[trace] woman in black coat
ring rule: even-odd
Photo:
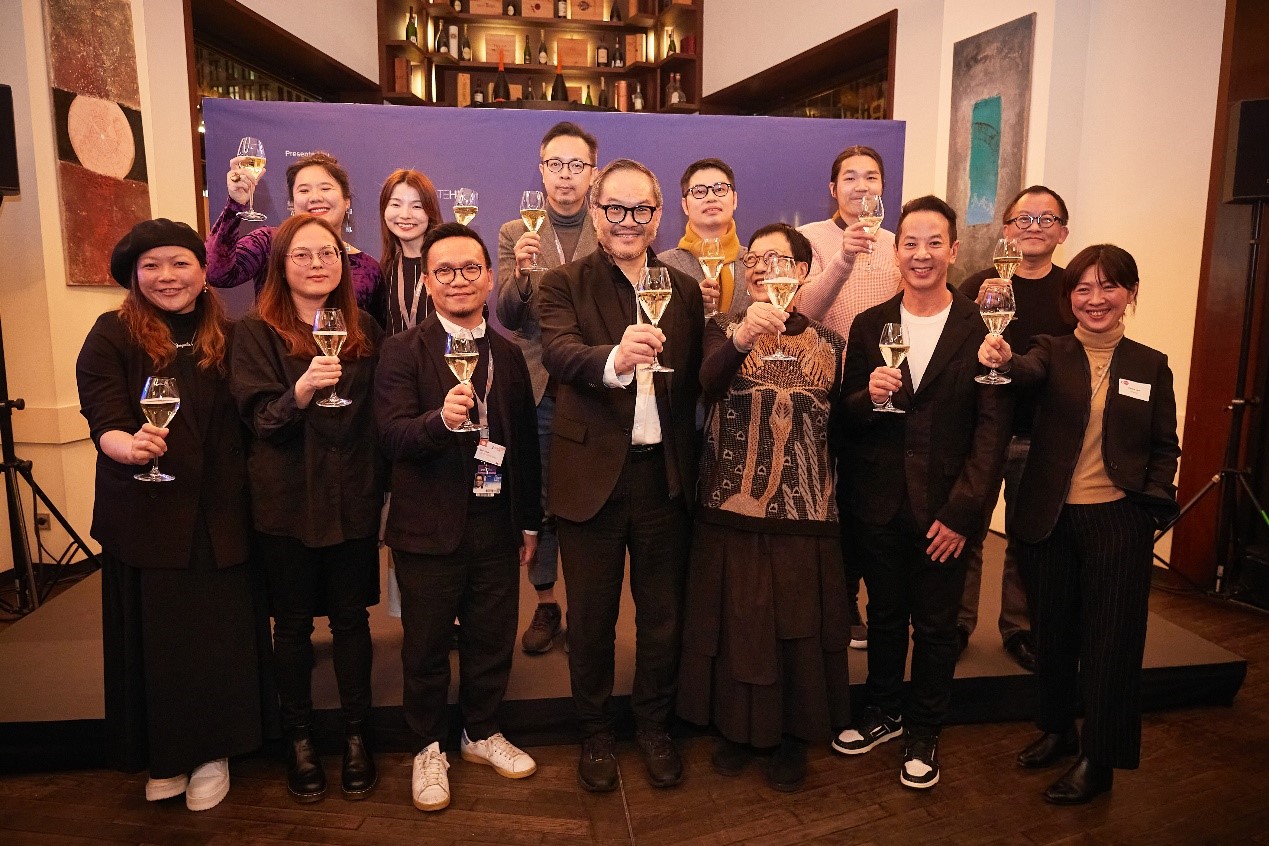
[[[149,768],[146,799],[157,800],[185,794],[190,810],[205,810],[219,803],[229,790],[228,757],[255,749],[261,745],[261,680],[255,608],[248,564],[249,524],[243,433],[228,387],[227,366],[230,327],[217,298],[205,285],[205,250],[196,232],[186,224],[161,219],[139,223],[115,246],[110,273],[128,292],[120,308],[100,316],[86,339],[75,366],[81,406],[98,452],[92,534],[102,546],[103,637],[108,758],[125,772]],[[181,404],[174,418],[163,429],[147,423],[139,402],[149,376],[175,377]],[[171,481],[149,483],[133,477],[158,457]]]
[[[356,307],[347,253],[331,225],[312,214],[290,216],[275,232],[266,278],[254,311],[240,322],[232,359],[232,391],[252,435],[248,460],[257,548],[268,582],[274,625],[274,655],[286,742],[288,790],[298,802],[318,801],[325,795],[326,779],[310,737],[313,617],[327,615],[333,638],[334,667],[347,732],[340,784],[347,798],[363,798],[373,789],[377,774],[362,733],[370,711],[372,646],[367,607],[378,603],[378,532],[384,476],[370,398],[381,330],[372,317]],[[313,336],[313,318],[319,308],[340,308],[347,325],[347,337],[338,356],[322,355]],[[334,389],[351,403],[340,408],[319,405]]]
[[[1040,336],[1029,353],[1015,357],[1001,337],[988,336],[979,353],[986,366],[1008,365],[1015,387],[1039,392],[1031,451],[1023,474],[1012,530],[1023,544],[1022,573],[1030,591],[1037,641],[1041,736],[1018,755],[1019,766],[1040,769],[1078,751],[1078,761],[1044,793],[1055,804],[1081,804],[1112,788],[1113,768],[1136,769],[1140,756],[1140,688],[1155,531],[1177,513],[1175,475],[1180,454],[1172,376],[1164,354],[1124,337],[1123,312],[1136,301],[1140,278],[1131,254],[1105,243],[1083,249],[1065,270],[1062,305],[1071,311],[1078,325],[1072,336]],[[1086,714],[1080,734],[1075,731],[1076,712],[1082,698]]]

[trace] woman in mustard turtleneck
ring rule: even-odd
[[[1023,544],[1022,571],[1030,593],[1037,641],[1040,705],[1037,723],[1043,733],[1018,755],[1018,765],[1025,768],[1043,768],[1078,752],[1076,763],[1044,792],[1047,800],[1056,804],[1081,804],[1111,789],[1114,768],[1136,769],[1140,756],[1140,675],[1145,641],[1154,533],[1177,513],[1174,479],[1179,458],[1173,378],[1164,354],[1124,337],[1123,314],[1137,299],[1139,276],[1134,258],[1122,248],[1106,244],[1087,247],[1065,269],[1062,303],[1079,323],[1073,336],[1039,336],[1028,354],[1014,357],[1003,338],[988,336],[979,353],[984,366],[1008,366],[1014,388],[1038,392],[1031,452],[1022,478],[1013,531]],[[1081,698],[1086,711],[1082,729],[1076,734],[1075,718]]]

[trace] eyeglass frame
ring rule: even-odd
[[[605,218],[610,224],[618,225],[624,222],[628,215],[636,225],[646,225],[650,224],[656,213],[662,206],[651,206],[643,204],[632,207],[614,203],[606,204],[594,203],[595,208],[603,209]],[[638,209],[648,209],[647,220],[640,221],[636,215]],[[611,216],[611,209],[621,209],[623,214],[615,221]]]
[[[699,184],[691,186],[684,192],[683,197],[691,196],[695,199],[704,200],[711,192],[717,197],[721,199],[726,197],[735,189],[732,183],[724,181],[720,181],[712,184]]]
[[[444,265],[426,273],[439,284],[448,287],[454,283],[460,275],[466,282],[476,283],[487,269],[486,265],[476,262],[470,262],[457,268]],[[468,275],[468,270],[475,268],[474,276]],[[448,275],[448,279],[442,278]]]
[[[1067,219],[1046,212],[1037,217],[1024,212],[1016,215],[1004,221],[1005,225],[1015,225],[1018,229],[1023,230],[1029,229],[1033,223],[1043,230],[1051,228],[1055,223],[1065,226],[1067,223]],[[1025,225],[1020,223],[1021,218],[1026,218],[1028,222]],[[1042,221],[1047,217],[1050,222],[1046,224]]]
[[[753,269],[760,261],[769,266],[772,260],[777,259],[785,259],[792,261],[796,264],[805,264],[807,263],[798,261],[795,257],[782,254],[780,254],[774,250],[770,250],[760,255],[752,251],[747,251],[739,257],[739,261],[747,268]],[[749,261],[751,256],[753,260]]]
[[[580,175],[584,173],[587,167],[594,168],[594,165],[581,159],[576,159],[564,160],[558,157],[553,157],[542,161],[539,163],[549,171],[556,174],[560,174],[566,169],[573,175]]]
[[[307,269],[314,266],[314,259],[320,259],[322,266],[340,261],[344,253],[341,248],[329,246],[325,246],[316,251],[312,251],[307,248],[297,248],[286,253],[286,257],[297,267],[301,269]],[[320,254],[330,250],[334,255],[324,257]],[[302,262],[300,256],[305,254],[309,256],[307,262]]]

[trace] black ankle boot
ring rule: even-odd
[[[1093,763],[1085,756],[1081,756],[1067,772],[1045,791],[1044,798],[1050,803],[1062,805],[1082,804],[1111,789],[1113,782],[1113,767]]]
[[[349,721],[346,726],[346,739],[341,774],[341,786],[346,797],[353,800],[365,798],[373,789],[377,780],[377,773],[375,763],[366,745],[361,721]]]
[[[289,792],[295,800],[302,803],[315,802],[323,799],[326,789],[326,778],[307,726],[289,731],[286,748],[287,762],[287,784]]]
[[[807,770],[807,745],[806,741],[786,735],[768,762],[766,773],[769,785],[780,792],[793,792],[799,789],[805,781]]]

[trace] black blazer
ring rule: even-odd
[[[550,511],[575,523],[591,519],[609,499],[624,465],[631,443],[637,379],[626,388],[608,388],[602,378],[609,354],[635,319],[636,301],[632,287],[602,249],[546,273],[539,288],[539,310],[543,349],[543,362],[557,388],[548,490]],[[670,267],[673,294],[659,325],[668,339],[659,360],[675,372],[653,374],[667,465],[667,478],[678,481],[689,508],[695,502],[698,448],[695,420],[704,327],[703,302],[697,282]],[[665,267],[649,250],[648,264]]]
[[[875,413],[867,387],[872,370],[883,364],[878,343],[883,323],[899,322],[903,293],[860,314],[851,326],[843,383],[845,431],[839,475],[845,475],[846,502],[855,518],[878,525],[892,521],[906,502],[922,533],[936,520],[970,539],[982,533],[988,500],[995,496],[1011,431],[1012,398],[1002,387],[978,384],[973,378],[982,372],[976,356],[986,330],[975,303],[955,290],[949,316],[918,390],[914,394],[907,361],[901,366],[905,382],[892,401],[907,414]]]
[[[446,330],[434,313],[418,325],[386,340],[383,347],[375,386],[375,406],[382,448],[391,462],[391,499],[385,541],[391,548],[418,554],[449,554],[457,548],[463,536],[476,468],[477,433],[456,433],[447,428],[440,414],[446,394],[458,383],[444,361]],[[489,409],[505,446],[503,494],[511,504],[514,523],[521,530],[539,530],[542,522],[540,460],[532,385],[521,349],[487,326],[486,332],[495,367]]]
[[[1067,496],[1089,420],[1091,404],[1091,371],[1083,346],[1075,336],[1038,336],[1030,353],[1012,358],[1009,374],[1017,388],[1038,390],[1037,412],[1032,426],[1031,447],[1021,481],[1010,532],[1024,542],[1037,543],[1051,535]],[[1175,478],[1180,454],[1172,373],[1165,354],[1124,337],[1118,345],[1111,360],[1103,425],[1102,457],[1110,481],[1150,512],[1159,526],[1177,514]],[[1148,401],[1122,394],[1120,379],[1151,386]]]
[[[198,394],[211,410],[201,432],[189,412],[178,412],[170,426],[166,453],[160,460],[161,469],[175,477],[175,481],[155,485],[132,478],[149,467],[117,463],[100,450],[100,436],[113,429],[135,434],[145,421],[138,402],[147,376],[176,374],[173,368],[156,375],[150,358],[132,339],[116,311],[101,315],[85,340],[75,367],[82,413],[87,420],[93,442],[98,446],[92,535],[107,552],[138,568],[187,568],[190,564],[200,510],[208,529],[217,567],[240,565],[248,557],[250,517],[243,430],[225,376],[195,368],[193,378],[180,377],[177,387],[188,404]]]

